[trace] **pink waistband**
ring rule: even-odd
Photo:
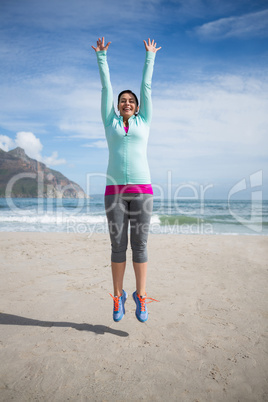
[[[123,193],[134,193],[149,194],[153,194],[153,190],[151,184],[128,184],[124,185],[107,185],[106,188],[105,192],[105,196],[108,195]]]

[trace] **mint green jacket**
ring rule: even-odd
[[[107,173],[106,185],[143,184],[151,184],[150,173],[147,158],[147,146],[152,115],[151,85],[155,55],[155,52],[146,52],[146,56],[140,92],[140,108],[137,116],[133,115],[128,120],[129,126],[128,133],[125,133],[122,116],[117,115],[114,108],[113,92],[111,84],[106,51],[96,52],[100,75],[102,86],[101,109],[102,118],[109,150],[109,159]]]

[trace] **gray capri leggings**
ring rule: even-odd
[[[148,261],[147,252],[147,243],[149,227],[153,206],[153,195],[149,194],[131,193],[126,193],[122,194],[105,195],[105,207],[108,223],[112,249],[111,258],[112,262],[122,262],[126,261],[126,253],[128,242],[128,222],[130,222],[130,240],[132,251],[132,258],[134,262],[142,263]]]

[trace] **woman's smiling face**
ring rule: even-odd
[[[127,93],[123,93],[120,97],[118,107],[118,109],[120,113],[120,115],[127,119],[129,118],[137,112],[139,108],[138,107],[135,98],[132,94]]]

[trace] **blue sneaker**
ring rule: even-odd
[[[146,294],[144,295],[146,296],[141,296],[137,294],[137,291],[135,291],[132,296],[136,304],[136,315],[137,319],[141,322],[146,322],[148,319],[148,313],[146,304],[150,303],[153,301],[159,301],[151,298],[148,298]],[[152,300],[151,301],[146,303],[147,298],[148,299]]]
[[[127,297],[127,293],[123,290],[121,296],[117,296],[115,297],[110,294],[114,301],[113,318],[113,319],[115,322],[119,322],[124,317],[125,313],[125,307],[124,305],[126,301]]]

